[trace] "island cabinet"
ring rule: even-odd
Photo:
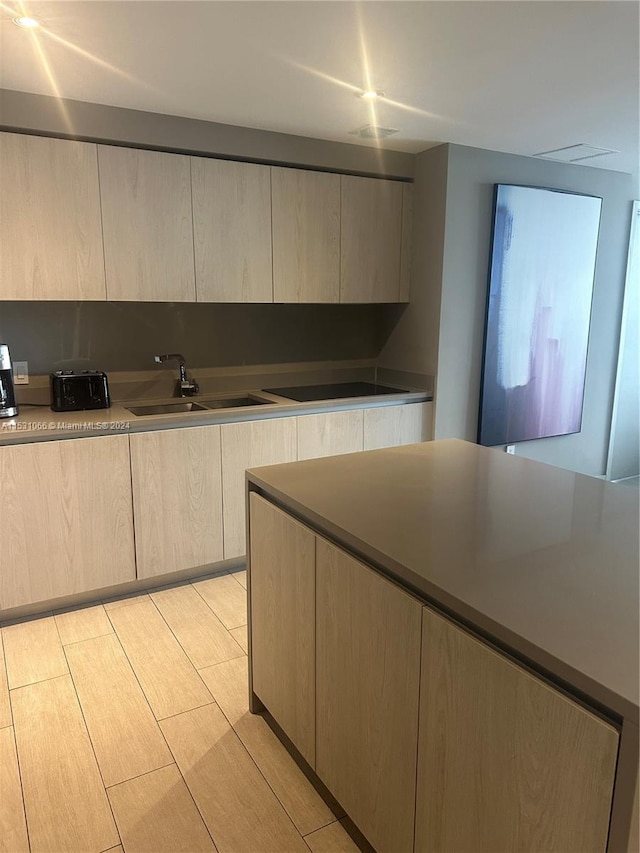
[[[274,301],[278,303],[336,303],[340,301],[340,175],[290,168],[272,167],[273,251],[273,277]]]
[[[0,136],[0,172],[2,176],[2,189],[0,193],[0,256],[2,260],[0,299],[15,300],[104,300],[106,296],[100,210],[96,144],[2,132]]]
[[[108,300],[167,301],[196,301],[190,167],[190,157],[173,153],[100,145],[98,151],[107,294]]]
[[[410,851],[413,845],[416,777],[416,753],[420,672],[421,603],[336,547],[318,536],[316,540],[316,773],[377,851]]]
[[[219,562],[223,559],[221,451],[219,425],[137,433],[130,436],[137,576],[145,578]]]
[[[0,482],[2,486],[2,511],[0,515],[0,541],[2,545],[0,581],[0,609],[6,609],[134,580],[136,576],[135,563],[128,436],[105,436],[0,447]]]
[[[197,302],[269,303],[273,301],[272,275],[272,235],[270,166],[196,157],[191,157],[191,169]]]
[[[401,281],[403,182],[343,175],[341,181],[341,261],[340,276],[341,282],[340,301],[347,303],[391,303],[401,301]],[[406,280],[402,288],[406,299]]]
[[[416,811],[416,852],[453,851],[457,853],[509,853],[514,850],[544,853],[576,853],[606,850],[618,747],[618,731],[609,723],[433,611],[425,607],[423,615],[421,696]]]
[[[329,539],[252,488],[259,471],[249,474],[250,693],[253,711],[266,709],[378,853],[602,853],[627,847],[608,846],[619,742],[619,727],[545,678],[442,614],[393,580]],[[287,471],[284,480],[301,484],[312,463],[305,462],[297,475]]]

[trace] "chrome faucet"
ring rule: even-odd
[[[174,360],[178,361],[179,369],[179,378],[176,384],[175,391],[175,396],[182,397],[192,396],[198,394],[199,390],[199,385],[193,377],[190,380],[187,376],[185,357],[179,353],[170,353],[172,354],[155,355],[153,360],[157,363],[162,363],[169,360]]]

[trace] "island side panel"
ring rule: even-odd
[[[311,767],[315,767],[315,536],[311,531],[255,493],[249,493],[250,540],[250,602],[252,690],[282,728]]]

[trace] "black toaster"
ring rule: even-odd
[[[51,409],[56,412],[75,411],[108,408],[110,403],[107,375],[103,372],[87,370],[82,372],[70,371],[56,371],[50,375]]]

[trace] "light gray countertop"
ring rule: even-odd
[[[5,445],[93,436],[125,434],[145,431],[237,422],[404,404],[432,400],[432,394],[427,391],[410,390],[397,394],[320,401],[307,403],[296,402],[258,390],[240,387],[232,392],[205,394],[186,399],[194,402],[249,393],[271,401],[265,404],[164,415],[138,416],[131,413],[128,407],[169,401],[148,399],[137,401],[115,402],[107,409],[73,412],[54,412],[47,406],[21,405],[18,417],[0,420],[0,446]],[[171,398],[170,402],[180,402],[180,398]]]
[[[638,530],[638,494],[635,490],[454,439],[253,469],[247,475],[250,484],[297,517],[417,594],[591,703],[638,724],[639,561]]]

